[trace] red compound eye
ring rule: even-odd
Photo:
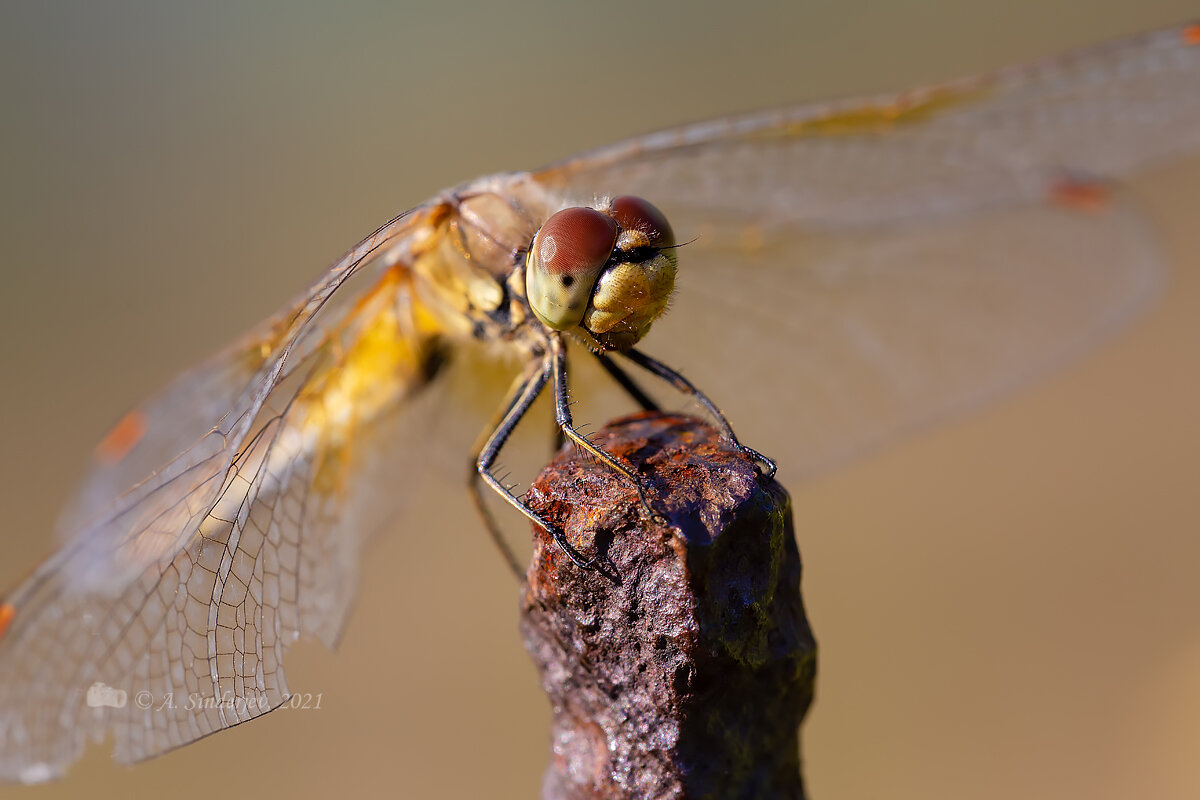
[[[617,223],[609,216],[590,208],[572,207],[553,214],[544,224],[535,237],[527,260],[526,291],[532,310],[544,324],[555,330],[567,330],[579,324],[585,313],[597,281],[616,244],[619,231]]]
[[[661,211],[644,199],[634,196],[619,196],[612,201],[611,213],[623,230],[638,230],[646,235],[652,247],[663,248],[674,246],[676,242],[670,225]]]
[[[591,208],[574,207],[562,210],[552,215],[541,228],[534,240],[534,255],[541,267],[550,277],[576,277],[601,267],[608,259],[615,245],[619,230],[613,219]]]

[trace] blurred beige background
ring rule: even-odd
[[[93,443],[129,405],[275,308],[362,234],[435,190],[482,173],[536,165],[586,147],[679,121],[833,95],[906,87],[1184,20],[1196,6],[1180,2],[814,2],[795,4],[604,3],[586,9],[522,1],[390,11],[382,4],[260,4],[5,3],[0,13],[0,176],[0,586],[10,585],[50,548],[53,522]],[[1014,399],[793,490],[809,610],[822,649],[817,701],[803,734],[810,791],[815,798],[1192,798],[1200,796],[1200,503],[1200,229],[1200,161],[1144,180],[1134,188],[1156,217],[1175,264],[1162,302],[1114,343]],[[516,634],[516,589],[451,485],[446,491],[455,516],[383,537],[366,564],[358,610],[336,655],[310,644],[293,648],[287,669],[293,691],[323,693],[321,711],[283,711],[129,770],[95,747],[61,785],[0,791],[0,796],[369,796],[534,798],[547,757],[547,707]],[[443,588],[464,582],[472,592],[449,598]]]

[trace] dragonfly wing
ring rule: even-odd
[[[144,759],[275,708],[289,696],[281,665],[284,650],[301,634],[333,643],[350,604],[364,517],[357,477],[383,441],[364,434],[427,380],[436,361],[436,329],[413,303],[412,276],[401,263],[374,270],[365,286],[342,286],[371,257],[403,247],[420,214],[386,227],[352,251],[298,302],[276,318],[270,344],[250,382],[235,389],[214,379],[246,368],[215,362],[186,377],[142,409],[148,422],[167,421],[190,381],[199,381],[231,397],[226,413],[163,468],[148,475],[114,503],[92,507],[94,519],[0,605],[0,778],[35,782],[59,776],[79,755],[86,740],[114,733],[116,758],[126,762]],[[160,451],[179,446],[179,434],[166,425],[149,427],[131,450]],[[93,485],[117,485],[136,472],[119,462],[99,465]],[[181,406],[179,416],[198,428],[201,412]],[[226,354],[240,360],[245,348]]]
[[[1103,207],[1086,211],[1054,206],[1026,206],[965,217],[950,225],[891,227],[874,231],[809,233],[715,228],[681,252],[677,294],[668,313],[645,343],[648,351],[680,368],[715,397],[745,441],[777,458],[788,475],[808,477],[916,427],[970,409],[1062,364],[1114,330],[1155,293],[1161,271],[1153,236],[1117,193],[1112,193]]]
[[[682,246],[676,299],[644,348],[684,369],[724,407],[747,443],[758,443],[794,473],[813,474],[896,434],[987,399],[1080,352],[1144,302],[1160,276],[1160,255],[1130,202],[1109,181],[1144,163],[1200,146],[1200,38],[1194,29],[1166,31],[1047,62],[920,92],[751,115],[654,134],[533,172],[532,179],[569,200],[624,193],[641,194],[663,208]],[[760,387],[731,396],[722,386]]]
[[[637,193],[663,206],[686,205],[764,222],[797,221],[809,226],[860,226],[959,214],[1021,202],[1040,202],[1062,179],[1118,177],[1145,163],[1200,147],[1200,25],[1155,33],[1089,49],[1051,60],[915,91],[751,113],[659,132],[593,151],[534,172],[533,179],[577,199],[613,192]]]
[[[261,374],[273,348],[264,353],[262,343],[269,342],[272,331],[264,327],[230,350],[177,377],[164,389],[123,417],[94,449],[87,474],[61,515],[59,529],[64,539],[68,539],[104,512],[127,491],[153,473],[195,447],[219,425],[223,417],[234,421],[253,404],[252,382]]]
[[[355,246],[284,308],[216,356],[186,372],[124,416],[94,449],[88,472],[63,512],[59,526],[62,537],[68,540],[90,524],[119,510],[122,504],[136,504],[138,497],[156,486],[155,474],[171,469],[182,470],[201,452],[236,449],[265,394],[269,394],[283,371],[302,357],[305,347],[320,339],[319,325],[312,325],[319,312],[322,322],[342,312],[327,306],[345,281],[364,270],[373,257],[396,246],[422,220],[418,208],[397,217]],[[354,292],[338,292],[334,306],[347,304]],[[222,440],[220,445],[205,442],[209,437]]]

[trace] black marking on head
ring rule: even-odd
[[[650,261],[665,250],[671,248],[663,248],[646,245],[627,249],[616,249],[609,260],[608,264],[629,263],[642,263]]]

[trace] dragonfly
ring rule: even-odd
[[[687,125],[627,140],[528,171],[492,175],[452,188],[401,214],[358,243],[277,314],[128,413],[95,448],[88,474],[63,514],[63,546],[0,600],[0,780],[36,783],[61,777],[90,741],[112,735],[118,762],[139,762],[278,708],[290,698],[283,663],[286,650],[303,636],[334,645],[349,614],[365,537],[403,504],[389,488],[404,476],[380,466],[413,434],[401,425],[422,399],[448,386],[457,355],[470,351],[515,366],[516,376],[471,457],[477,495],[481,482],[550,533],[582,570],[593,558],[532,512],[494,470],[501,449],[535,400],[549,386],[562,435],[636,483],[636,475],[578,431],[570,410],[568,365],[591,357],[642,405],[652,405],[633,373],[664,381],[697,401],[762,470],[799,481],[909,431],[995,398],[1096,344],[1145,303],[1162,266],[1153,236],[1119,181],[1200,147],[1200,25],[1192,23],[1044,61],[906,92],[789,107]]]

